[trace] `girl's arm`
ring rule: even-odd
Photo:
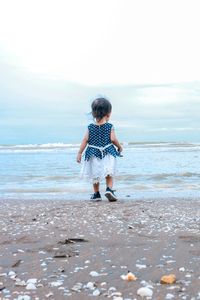
[[[84,136],[79,149],[76,160],[79,164],[81,162],[82,154],[85,149],[87,145],[89,136],[89,132],[87,131],[85,135],[86,136]]]
[[[113,128],[112,127],[111,134],[111,139],[112,143],[116,146],[119,152],[122,152],[123,149],[118,140],[115,134],[115,132]]]

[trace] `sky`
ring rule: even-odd
[[[199,119],[200,103],[200,45],[198,37],[200,25],[199,10],[200,4],[199,0],[103,0],[99,1],[93,0],[28,0],[0,0],[0,144],[12,143],[78,142],[88,118],[91,100],[97,95],[107,95],[113,103],[113,118],[122,140],[199,141],[200,123]],[[74,136],[68,133],[74,131]]]

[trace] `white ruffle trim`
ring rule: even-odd
[[[80,174],[81,178],[88,178],[92,180],[92,183],[98,183],[101,179],[105,179],[106,176],[115,176],[117,171],[116,168],[116,163],[117,165],[116,159],[115,157],[109,154],[103,158],[101,159],[94,156],[89,159],[89,161],[84,161],[82,165],[81,173]]]

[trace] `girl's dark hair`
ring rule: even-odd
[[[112,107],[110,101],[105,98],[98,98],[94,100],[91,105],[92,111],[92,116],[98,121],[100,121],[102,118],[110,113],[111,113]]]

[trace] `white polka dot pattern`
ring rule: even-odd
[[[108,154],[110,154],[115,157],[120,155],[119,154],[116,149],[112,143],[110,138],[111,132],[113,125],[109,123],[106,123],[101,125],[97,125],[92,123],[88,126],[89,134],[88,146],[85,153],[85,160],[89,160],[93,156],[97,157],[101,159],[107,155]],[[104,147],[108,145],[112,144],[101,152],[100,150],[89,146],[89,145],[93,145],[97,147]]]

